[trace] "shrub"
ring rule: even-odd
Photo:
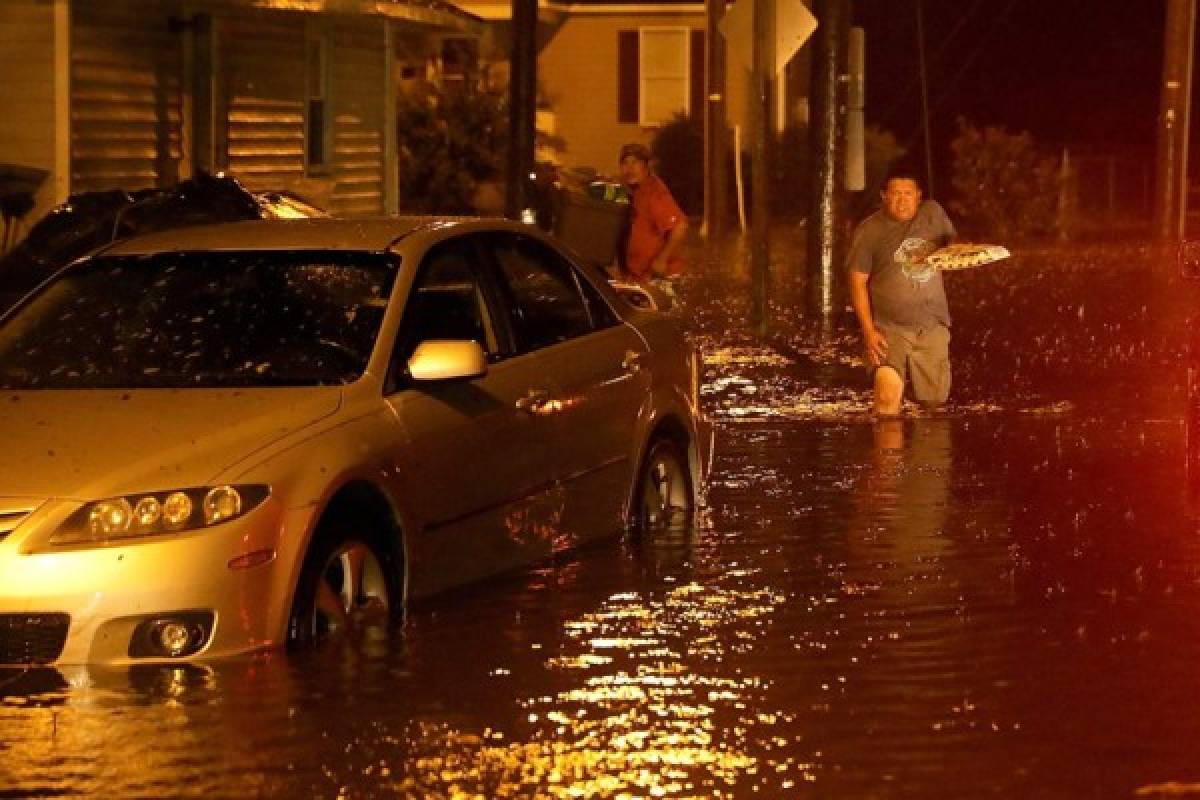
[[[961,118],[958,122],[959,132],[951,144],[953,155],[953,172],[952,183],[955,193],[951,208],[984,233],[1001,238],[1045,232],[1053,229],[1058,199],[1059,180],[1056,160],[1040,151],[1029,133],[1011,134],[1001,128],[989,127],[982,130]]]
[[[686,214],[695,215],[702,213],[704,194],[704,136],[702,118],[678,112],[671,120],[656,131],[652,139],[651,147],[656,159],[656,172],[667,185],[675,199]]]
[[[657,162],[656,171],[666,183],[683,210],[690,215],[699,215],[703,212],[705,155],[703,124],[701,118],[686,115],[681,112],[656,131],[651,144]],[[809,195],[807,188],[809,179],[807,129],[790,125],[774,142],[771,182],[772,212],[787,216],[804,213]],[[736,192],[732,135],[730,135],[727,159],[729,187],[729,209],[736,208]],[[743,153],[743,174],[749,209],[752,184],[749,151]]]
[[[479,183],[502,175],[507,138],[508,106],[506,93],[475,85],[468,81],[466,85],[442,90],[432,84],[423,84],[403,94],[398,105],[398,141],[400,149],[400,197],[405,208],[414,212],[462,214],[475,212],[473,201]]]

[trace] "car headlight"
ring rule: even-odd
[[[100,544],[114,540],[158,535],[210,527],[236,518],[248,512],[263,502],[270,493],[266,485],[221,485],[213,487],[190,488],[110,498],[86,504],[68,517],[49,539],[52,545]]]

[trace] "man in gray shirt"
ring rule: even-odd
[[[925,256],[950,242],[957,233],[942,207],[933,200],[923,201],[919,180],[913,171],[895,170],[889,174],[881,194],[882,208],[861,222],[854,232],[848,263],[852,303],[862,331],[867,364],[873,375],[875,412],[882,415],[899,414],[906,381],[911,385],[913,398],[929,409],[945,403],[950,390],[950,368],[948,352],[950,318],[940,272],[924,263]]]

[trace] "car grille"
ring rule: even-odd
[[[57,613],[0,614],[0,664],[47,664],[56,660],[61,654],[66,640],[70,619],[69,614]]]
[[[16,510],[0,508],[0,542],[9,535],[31,513],[32,509],[22,509]]]

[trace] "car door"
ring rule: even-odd
[[[552,551],[556,522],[562,515],[562,491],[556,486],[552,458],[554,419],[539,412],[539,401],[557,391],[540,364],[515,352],[496,288],[490,285],[476,237],[462,236],[434,246],[423,258],[408,296],[393,353],[387,401],[403,429],[406,496],[403,501],[421,523],[421,530],[410,536],[410,588],[416,596],[526,564]],[[417,383],[404,374],[407,361],[420,342],[433,339],[477,340],[489,358],[487,373],[475,379]]]
[[[541,364],[553,374],[558,392],[552,405],[559,438],[554,449],[558,479],[567,490],[567,510],[562,530],[576,540],[620,531],[623,507],[632,479],[638,417],[649,396],[650,380],[647,345],[634,328],[622,322],[596,289],[554,247],[533,236],[505,232],[490,239],[502,285],[514,314],[512,325],[519,349],[536,354]]]

